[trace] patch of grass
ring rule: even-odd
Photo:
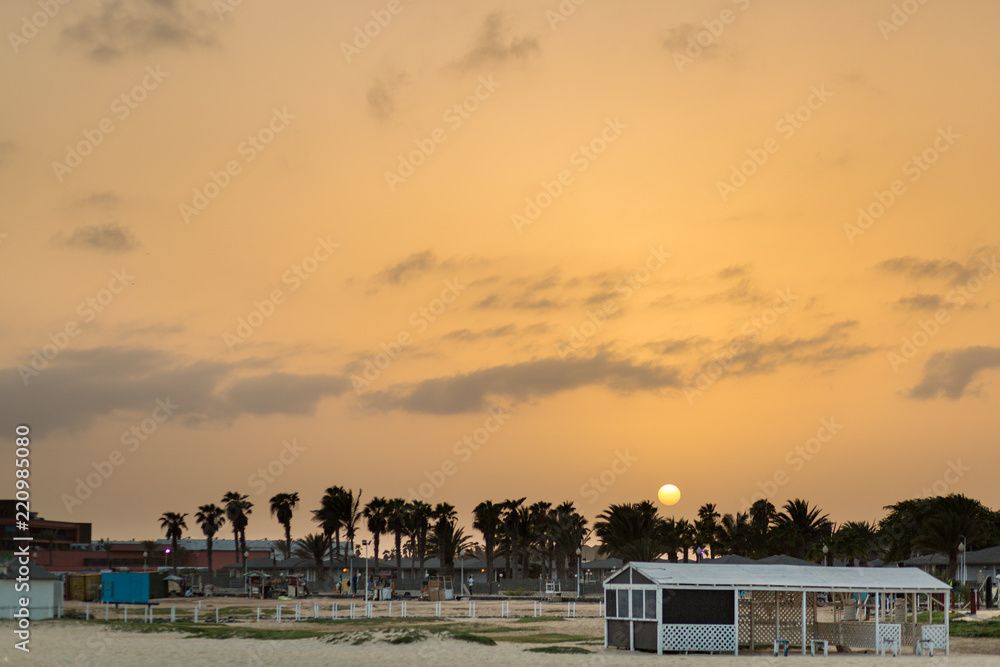
[[[453,631],[449,633],[453,639],[491,646],[497,645],[496,643],[492,638],[479,635],[464,631]]]
[[[519,589],[511,589],[502,591],[503,596],[517,597],[534,596],[538,591],[530,591],[532,590],[517,588]]]
[[[569,634],[550,632],[541,632],[536,634],[517,635],[497,637],[497,641],[520,643],[544,644],[573,642],[579,642],[592,640],[594,636],[588,635]]]
[[[564,621],[565,619],[564,617],[552,616],[539,616],[537,617],[525,617],[519,618],[514,622],[519,623],[536,623],[541,622]]]
[[[987,621],[962,621],[950,623],[950,636],[960,637],[985,638],[1000,638],[1000,620],[989,620]]]
[[[389,640],[389,644],[408,644],[417,642],[426,639],[426,635],[422,632],[418,630],[409,630]]]
[[[526,651],[540,653],[563,654],[588,654],[592,652],[582,648],[572,646],[546,646],[542,647],[535,647],[526,649]]]
[[[247,627],[235,627],[221,624],[207,623],[200,623],[196,624],[183,622],[171,623],[126,623],[118,621],[91,621],[90,625],[96,623],[115,631],[146,633],[165,632],[174,632],[199,637],[214,639],[238,638],[268,640],[290,640],[326,636],[326,632],[305,630],[286,630],[266,629]]]

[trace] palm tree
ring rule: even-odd
[[[344,504],[342,499],[345,492],[344,488],[339,486],[331,486],[326,489],[321,499],[320,509],[312,511],[313,519],[318,522],[323,532],[330,540],[330,553],[331,561],[335,560],[339,554],[340,532],[343,526],[343,508]]]
[[[410,517],[409,522],[415,531],[417,554],[420,564],[420,576],[421,581],[425,575],[425,566],[428,547],[428,536],[431,526],[430,522],[433,515],[433,509],[428,503],[417,500],[409,503],[407,511]]]
[[[492,594],[492,587],[494,580],[494,556],[496,535],[501,525],[501,521],[504,511],[504,504],[490,501],[483,501],[476,506],[473,511],[473,528],[479,531],[483,535],[486,564],[486,577],[490,587],[489,593]]]
[[[807,501],[800,499],[794,499],[788,501],[783,507],[783,511],[777,517],[778,526],[786,526],[793,539],[794,557],[805,558],[811,547],[832,533],[832,524],[827,514],[821,514],[821,510],[810,506]]]
[[[457,527],[457,514],[454,507],[447,503],[439,503],[434,508],[433,517],[435,521],[432,532],[431,545],[438,551],[441,567],[441,573],[447,576],[453,576],[455,556],[469,548],[472,544],[471,538],[465,535],[462,528]]]
[[[698,546],[697,533],[694,525],[686,519],[683,518],[677,521],[676,527],[682,550],[682,558],[685,563],[690,562],[689,555],[692,549],[697,550]]]
[[[187,513],[182,514],[173,512],[166,512],[161,516],[160,521],[161,528],[165,529],[166,537],[172,541],[172,568],[176,574],[177,569],[177,541],[183,536],[183,530],[187,529],[185,519]]]
[[[519,510],[526,498],[516,500],[506,499],[503,504],[504,509],[503,522],[503,539],[507,562],[506,575],[509,581],[514,575],[514,563],[520,552],[520,517]],[[520,575],[523,577],[525,572],[524,564]]]
[[[98,541],[97,546],[99,550],[106,550],[107,569],[111,570],[111,556],[112,542],[107,538]]]
[[[396,570],[396,576],[397,580],[402,580],[402,538],[406,528],[406,524],[407,502],[402,498],[394,498],[387,501],[386,511],[387,513],[387,527],[394,534],[395,540]]]
[[[253,503],[249,500],[249,496],[236,491],[226,492],[221,501],[225,507],[226,515],[233,529],[234,537],[234,548],[237,552],[237,562],[241,561],[246,550],[245,541],[245,530],[248,523],[248,515],[252,512]]]
[[[144,552],[148,554],[148,559],[152,560],[155,559],[157,553],[160,547],[158,541],[154,540],[145,540],[141,542]]]
[[[697,540],[700,546],[708,549],[710,558],[715,558],[718,544],[718,520],[721,516],[716,509],[716,505],[712,503],[706,503],[698,509],[698,519],[695,524],[697,535]]]
[[[362,491],[360,488],[356,497],[351,489],[347,489],[342,499],[343,505],[343,519],[342,521],[345,532],[345,536],[348,542],[348,546],[345,550],[345,554],[354,554],[354,543],[359,522],[361,518],[362,514],[359,508]]]
[[[304,538],[296,541],[293,552],[296,557],[303,558],[313,558],[317,571],[317,580],[322,580],[324,576],[324,563],[327,551],[330,546],[330,538],[322,532],[307,534]]]
[[[366,521],[366,527],[372,536],[375,559],[375,570],[378,571],[379,567],[379,547],[381,535],[387,534],[386,510],[387,502],[385,498],[381,497],[374,497],[365,506],[362,513]]]
[[[947,577],[949,581],[954,579],[957,568],[959,545],[965,543],[967,549],[985,546],[981,541],[987,535],[991,512],[978,501],[959,494],[931,498],[924,506],[923,519],[913,538],[914,546],[926,552],[944,554],[948,559]]]
[[[292,493],[279,493],[273,496],[270,500],[270,515],[276,517],[279,522],[285,529],[285,549],[286,557],[291,557],[292,545],[290,524],[293,514],[299,503],[299,495],[296,491]]]
[[[737,512],[735,515],[727,514],[722,517],[718,532],[719,545],[723,553],[749,557],[752,551],[751,528],[749,522],[749,514]]]
[[[847,522],[839,527],[832,535],[832,550],[838,553],[846,562],[848,566],[854,565],[856,560],[861,567],[866,566],[876,543],[876,533],[874,525],[868,522]]]
[[[199,507],[195,517],[195,519],[201,528],[203,533],[206,537],[206,546],[208,565],[210,571],[214,576],[215,572],[213,566],[213,553],[212,549],[214,536],[225,523],[225,510],[214,504],[206,504]]]
[[[668,551],[665,535],[665,522],[657,513],[656,507],[649,500],[634,504],[613,504],[598,516],[593,529],[601,542],[599,554],[621,559],[625,562],[655,560]]]
[[[449,554],[445,551],[450,545],[450,536],[454,529],[457,512],[453,505],[441,502],[434,507],[432,517],[435,522],[432,529],[433,543],[437,548],[441,573],[447,576],[452,575],[452,571],[448,566],[450,561],[453,566],[454,558],[454,552]]]

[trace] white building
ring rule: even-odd
[[[605,580],[605,646],[658,652],[739,652],[739,646],[771,648],[776,641],[800,647],[802,654],[814,643],[899,652],[903,648],[949,650],[947,617],[941,624],[918,624],[915,611],[930,605],[938,611],[950,604],[950,586],[915,568],[805,567],[793,565],[720,565],[632,562]],[[816,616],[819,593],[836,594],[832,618],[822,623]]]
[[[20,599],[28,598],[29,619],[34,620],[46,619],[62,615],[63,607],[63,583],[60,578],[33,564],[27,564],[27,577],[21,577],[21,571],[16,558],[0,567],[0,619],[13,619],[21,608]],[[22,589],[26,582],[27,590]],[[18,577],[23,579],[20,583]]]

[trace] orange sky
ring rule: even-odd
[[[884,504],[931,493],[959,492],[1000,507],[996,475],[998,243],[995,214],[1000,6],[984,1],[777,3],[760,0],[608,3],[410,1],[259,3],[78,0],[66,5],[18,0],[0,4],[5,40],[0,107],[0,270],[2,297],[0,397],[3,433],[25,422],[33,430],[32,509],[49,518],[93,522],[95,537],[150,538],[163,511],[187,512],[239,489],[257,503],[247,534],[277,538],[281,529],[265,512],[270,495],[297,490],[303,499],[292,532],[312,531],[306,517],[326,487],[337,484],[379,495],[452,502],[464,518],[480,499],[571,500],[591,519],[610,503],[650,499],[668,481],[684,493],[673,515],[690,517],[707,501],[730,513],[764,493],[777,505],[804,496],[841,521],[879,518]]]

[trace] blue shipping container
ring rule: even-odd
[[[101,573],[101,602],[134,604],[149,602],[150,579],[148,573],[124,573]]]

